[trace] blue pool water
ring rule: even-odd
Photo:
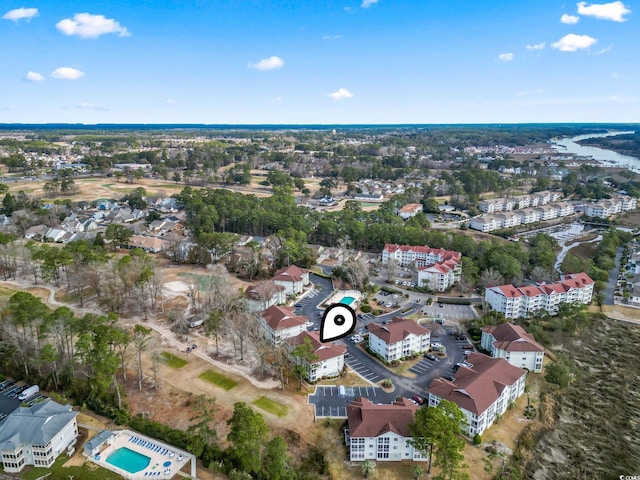
[[[350,305],[354,302],[355,298],[350,296],[345,296],[338,302],[346,305]]]
[[[121,447],[110,455],[105,461],[130,473],[136,473],[146,468],[150,462],[150,458],[146,456],[125,447]]]

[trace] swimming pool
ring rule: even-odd
[[[106,462],[130,473],[136,473],[146,468],[150,462],[150,458],[142,454],[125,447],[121,447],[110,455],[106,460]]]
[[[345,296],[338,302],[347,305],[351,305],[355,300],[355,298],[351,296]]]

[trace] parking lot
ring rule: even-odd
[[[347,418],[346,406],[357,397],[364,397],[369,399],[375,403],[390,403],[395,400],[396,394],[392,393],[385,393],[380,387],[345,387],[345,396],[339,396],[339,386],[317,386],[313,394],[308,394],[308,402],[314,405],[316,418],[328,417],[339,418]]]
[[[353,357],[345,357],[345,362],[348,366],[362,377],[372,383],[376,383],[381,381],[386,378],[376,373],[372,370],[363,362]]]
[[[40,392],[28,398],[23,402],[18,401],[18,396],[30,386],[28,385],[18,385],[15,380],[6,380],[0,383],[0,395],[5,398],[0,399],[0,420],[4,419],[4,418],[22,403],[26,405],[31,406],[45,398]]]
[[[440,313],[446,322],[448,320],[457,322],[464,320],[477,318],[477,314],[473,306],[469,305],[440,304],[437,302],[433,302],[432,305],[422,305],[422,312],[428,316],[437,317]]]
[[[439,360],[433,361],[425,358],[411,368],[410,367],[409,372],[415,373],[419,375],[423,375],[432,370],[438,364]]]

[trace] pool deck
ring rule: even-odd
[[[97,455],[93,455],[88,459],[102,467],[115,472],[127,479],[134,480],[151,478],[166,479],[171,479],[191,460],[195,466],[195,457],[189,453],[154,439],[129,430],[115,431],[112,442]],[[150,458],[150,463],[145,469],[135,473],[131,473],[107,462],[106,459],[114,452],[123,447],[132,450]],[[164,466],[165,462],[171,462],[168,468]]]
[[[325,302],[327,305],[331,305],[340,303],[348,306],[355,309],[359,304],[363,296],[361,292],[356,290],[339,290],[327,299]],[[341,302],[345,298],[354,298],[351,302],[347,303]]]

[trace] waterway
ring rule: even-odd
[[[581,145],[575,142],[582,140],[593,138],[598,138],[628,134],[633,134],[635,131],[619,131],[597,134],[588,134],[571,137],[552,139],[553,147],[560,153],[571,153],[579,156],[590,157],[599,162],[612,166],[626,167],[632,170],[640,171],[640,158],[621,154],[610,150],[594,147]]]

